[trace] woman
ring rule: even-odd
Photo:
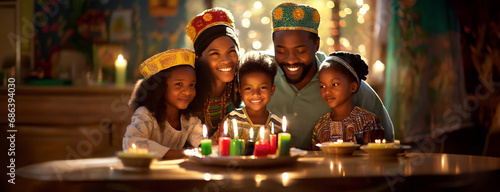
[[[197,77],[197,90],[207,90],[205,91],[199,91],[193,101],[193,105],[197,105],[201,102],[205,107],[198,117],[208,126],[210,138],[212,135],[216,140],[218,136],[217,130],[226,114],[235,109],[241,102],[237,93],[235,81],[235,75],[237,68],[239,53],[238,39],[234,29],[234,19],[232,15],[228,10],[221,8],[212,8],[201,13],[193,18],[188,25],[186,31],[193,44],[197,59],[195,64]]]

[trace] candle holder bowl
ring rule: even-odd
[[[124,167],[134,168],[147,169],[149,168],[152,162],[156,157],[156,153],[151,152],[142,154],[129,153],[123,152],[118,152],[117,155],[118,157],[121,161]]]
[[[347,156],[352,155],[355,150],[360,146],[359,144],[355,144],[347,145],[349,144],[341,145],[332,145],[331,143],[327,142],[328,143],[323,143],[315,145],[317,146],[322,150],[325,155],[332,156]]]
[[[378,148],[373,148],[366,146],[368,145],[364,145],[359,148],[368,153],[368,156],[373,157],[387,157],[391,156],[394,157],[398,156],[398,154],[404,153],[406,149],[410,149],[411,147],[408,145],[397,145],[398,147]]]

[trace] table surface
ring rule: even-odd
[[[322,152],[309,151],[305,156],[301,157],[291,165],[256,168],[243,168],[233,164],[223,167],[202,165],[188,159],[157,161],[152,164],[150,169],[146,171],[131,171],[123,168],[119,159],[114,157],[104,158],[53,161],[36,164],[17,169],[16,174],[22,178],[41,181],[73,182],[90,181],[102,182],[107,181],[130,183],[145,181],[161,181],[163,187],[176,183],[181,184],[185,181],[189,181],[187,186],[177,189],[188,190],[193,187],[225,189],[249,189],[248,187],[268,189],[276,189],[282,187],[294,187],[293,189],[302,190],[318,188],[323,189],[333,187],[340,187],[340,189],[368,189],[365,187],[380,187],[385,190],[403,189],[420,182],[427,182],[427,186],[433,186],[439,189],[484,187],[488,190],[492,187],[496,189],[498,184],[484,186],[482,183],[492,181],[500,177],[500,158],[492,157],[450,154],[434,153],[407,153],[402,156],[391,158],[378,158],[370,157],[358,151],[352,156],[324,156]],[[439,183],[439,185],[429,185],[429,183]]]

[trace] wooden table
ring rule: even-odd
[[[500,187],[498,180],[500,176],[500,158],[479,156],[431,153],[406,153],[406,155],[393,158],[372,158],[358,151],[355,155],[346,157],[324,156],[322,152],[310,152],[305,156],[300,158],[293,165],[261,168],[241,168],[234,164],[223,167],[218,167],[202,165],[187,159],[160,161],[155,162],[148,171],[123,171],[120,161],[116,157],[104,158],[52,161],[31,165],[17,170],[17,187],[24,186],[28,190],[45,191],[94,191],[98,190],[113,191],[250,191],[309,191],[355,190],[374,191],[407,191],[436,190],[450,189],[455,190],[489,190],[498,191]]]

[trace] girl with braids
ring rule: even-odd
[[[188,25],[186,31],[193,44],[196,55],[196,73],[198,82],[197,87],[198,93],[193,101],[195,105],[201,104],[205,108],[199,113],[199,117],[205,125],[206,124],[209,130],[209,136],[218,139],[218,129],[221,124],[223,118],[237,106],[241,103],[235,85],[235,75],[237,71],[237,66],[239,58],[239,50],[238,39],[234,27],[234,19],[232,15],[228,10],[221,8],[212,8],[201,13],[193,18]]]
[[[361,59],[360,55],[344,52],[334,52],[322,63],[319,69],[319,83],[321,96],[324,101],[332,110],[323,116],[316,122],[313,130],[312,149],[317,150],[316,143],[329,142],[333,142],[340,138],[344,141],[349,141],[362,144],[372,142],[376,139],[383,139],[385,132],[378,118],[372,113],[360,107],[354,105],[352,99],[352,95],[358,91],[361,81],[365,80],[368,73],[368,65]]]

